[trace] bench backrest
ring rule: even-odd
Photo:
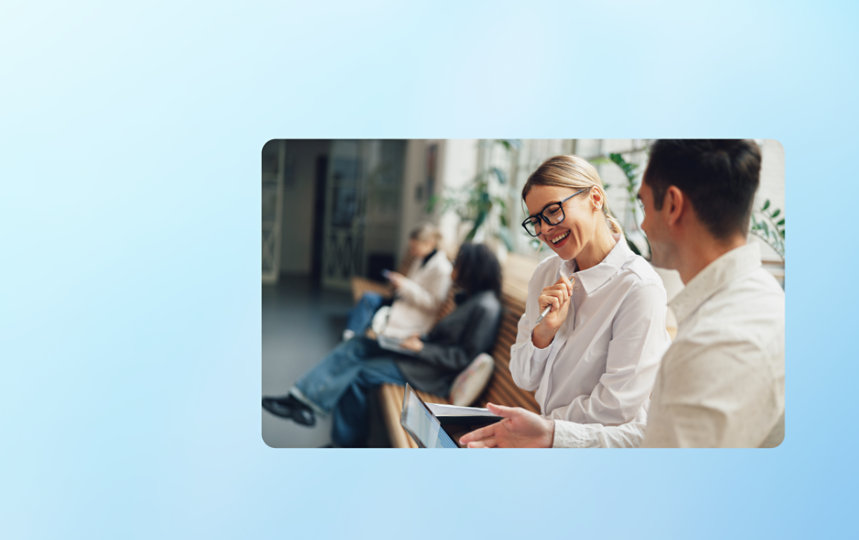
[[[518,322],[525,309],[524,299],[526,293],[527,279],[523,287],[520,276],[510,275],[505,268],[503,290],[501,298],[503,310],[501,325],[493,348],[490,353],[494,360],[495,366],[491,379],[474,406],[485,407],[487,402],[511,406],[519,406],[538,413],[540,409],[532,392],[519,388],[512,379],[509,368],[510,350],[516,339]],[[455,307],[453,289],[439,311],[438,320],[452,312]]]
[[[509,367],[511,345],[515,343],[519,319],[524,311],[524,304],[505,293],[502,297],[502,304],[504,308],[500,329],[493,349],[491,353],[495,363],[495,368],[487,387],[478,399],[476,406],[485,407],[487,402],[503,405],[519,406],[538,413],[540,409],[532,392],[521,389],[513,382]]]

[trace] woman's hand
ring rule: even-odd
[[[423,341],[416,335],[414,335],[409,337],[402,340],[400,346],[406,349],[410,350],[414,352],[419,352],[423,349],[424,345]]]
[[[390,282],[395,288],[395,289],[399,289],[407,278],[403,274],[396,272],[392,271],[388,273],[387,278]]]
[[[565,320],[568,314],[573,288],[572,281],[562,274],[554,284],[543,289],[541,294],[538,298],[538,306],[541,314],[546,307],[550,307],[550,311],[534,329],[532,333],[532,342],[539,348],[545,348],[552,342],[556,333]]]

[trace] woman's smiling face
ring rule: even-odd
[[[540,221],[538,237],[564,260],[571,260],[576,258],[585,246],[589,244],[593,238],[595,223],[594,213],[595,208],[590,198],[590,190],[586,190],[563,203],[564,220],[555,225],[547,225],[544,221]],[[575,188],[552,186],[537,186],[532,187],[524,200],[530,215],[534,215],[543,211],[547,206],[561,201],[579,190]]]

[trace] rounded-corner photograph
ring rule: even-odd
[[[785,438],[785,239],[784,148],[777,140],[756,139],[272,139],[262,146],[262,280],[261,436],[273,448],[775,448]]]

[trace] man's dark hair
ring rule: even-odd
[[[748,230],[752,204],[759,182],[761,155],[758,145],[752,140],[704,140],[683,139],[679,140],[659,140],[651,147],[648,165],[644,174],[644,182],[651,188],[656,209],[661,210],[668,187],[674,185],[688,197],[698,217],[714,237],[724,239],[736,233],[745,234]]]
[[[502,275],[499,261],[492,251],[484,244],[464,243],[460,248],[454,263],[456,271],[456,285],[465,290],[468,295],[472,295],[482,291],[491,290],[499,297],[501,292]]]

